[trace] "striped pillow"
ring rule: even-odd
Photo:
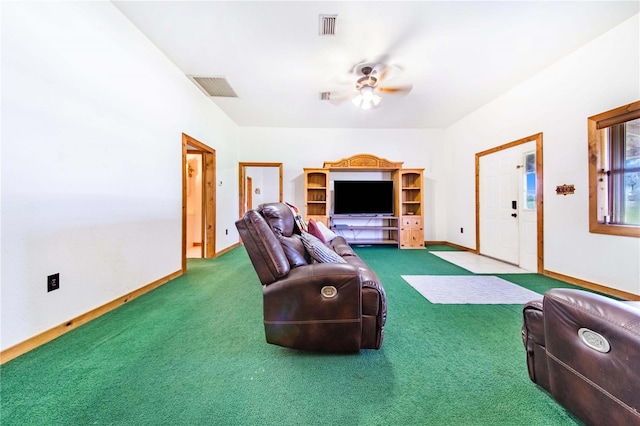
[[[302,241],[307,251],[308,251],[312,258],[321,263],[347,263],[344,259],[331,249],[329,248],[316,237],[307,232],[302,232],[301,235]]]

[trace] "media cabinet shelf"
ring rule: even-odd
[[[329,204],[328,206],[329,194],[329,169],[304,168],[305,184],[305,215],[308,221],[311,218],[318,222],[322,222],[328,226]]]
[[[330,217],[330,227],[335,233],[344,237],[349,244],[368,245],[395,245],[400,247],[400,218],[393,216],[369,215],[335,215]],[[360,236],[361,233],[366,235]]]
[[[323,168],[304,168],[304,215],[307,220],[311,219],[323,223],[347,239],[348,243],[361,244],[393,244],[403,249],[414,248],[424,248],[423,169],[404,169],[401,162],[394,162],[369,154],[359,154],[333,162],[324,162]],[[399,216],[379,216],[331,215],[333,211],[331,197],[330,172],[358,172],[388,172],[394,183],[394,214]],[[363,219],[385,219],[384,225],[361,224]],[[349,226],[335,227],[335,219],[349,219]]]

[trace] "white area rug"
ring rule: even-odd
[[[542,295],[497,277],[493,276],[437,276],[415,275],[403,275],[402,278],[433,304],[523,304],[534,299],[542,299]]]

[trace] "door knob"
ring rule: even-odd
[[[516,216],[517,218],[517,214],[516,213],[512,213],[511,216],[515,218]]]

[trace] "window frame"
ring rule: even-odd
[[[633,237],[640,238],[640,226],[631,225],[609,224],[598,221],[598,190],[599,166],[601,163],[602,154],[601,149],[606,128],[632,120],[640,118],[640,100],[593,116],[588,118],[588,141],[589,175],[589,232],[594,233]]]

